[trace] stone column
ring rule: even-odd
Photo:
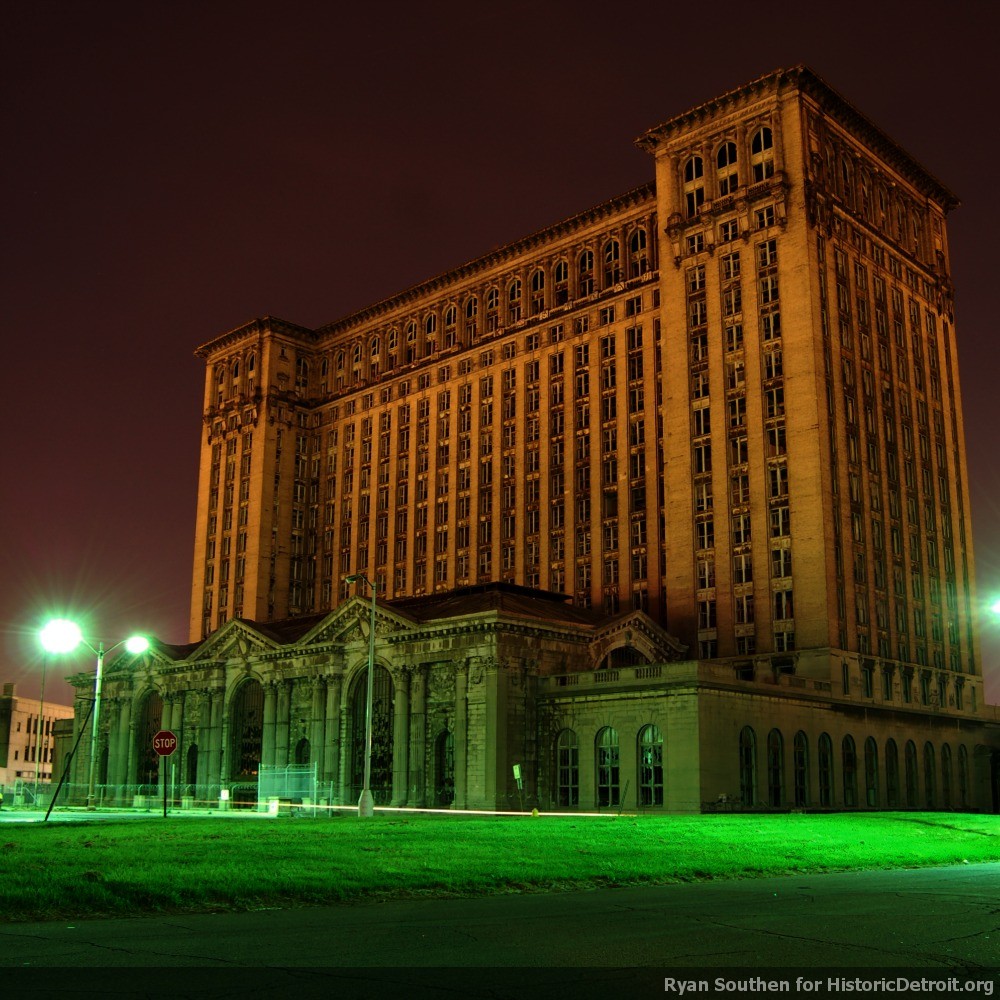
[[[207,772],[207,782],[209,786],[209,795],[217,794],[218,790],[215,786],[221,786],[228,778],[227,772],[228,768],[224,759],[224,749],[225,723],[223,711],[224,692],[219,689],[211,689],[208,694],[210,709],[210,737],[209,764]]]
[[[172,800],[178,796],[178,786],[183,783],[184,743],[184,726],[185,692],[182,690],[175,693],[173,700],[173,710],[171,716],[171,724],[169,728],[175,735],[177,739],[177,750],[166,759],[167,774],[171,782],[171,786],[168,790],[168,794]]]
[[[343,675],[339,671],[326,677],[326,698],[325,741],[322,748],[323,772],[324,781],[329,783],[330,787],[331,804],[343,801],[340,797],[340,770],[341,698]]]
[[[127,696],[121,700],[119,707],[119,714],[117,736],[117,744],[115,755],[117,765],[115,781],[121,785],[130,785],[130,742],[129,737],[131,725],[131,697]],[[130,805],[131,799],[130,791],[126,788],[123,794],[123,801]]]
[[[411,682],[410,707],[409,789],[408,804],[420,808],[426,806],[426,689],[428,669],[427,665],[418,665],[413,669]]]
[[[454,739],[455,793],[454,808],[461,809],[466,808],[467,724],[467,701],[466,697],[468,670],[468,663],[461,663],[456,667],[455,676],[455,735]]]
[[[350,777],[349,773],[350,765],[351,748],[347,745],[349,699],[341,699],[340,710],[337,726],[340,746],[338,783],[339,787],[339,802],[348,805],[350,796]]]
[[[390,805],[401,806],[407,802],[409,742],[409,716],[410,708],[409,685],[409,672],[405,667],[393,670],[394,690],[393,764],[392,795]]]
[[[277,766],[286,767],[289,762],[289,736],[292,681],[284,680],[277,683],[277,707],[275,725],[275,743],[274,762]]]
[[[162,801],[164,797],[164,787],[167,782],[170,769],[170,757],[157,756],[157,793],[158,801]],[[175,695],[165,692],[162,697],[162,704],[160,728],[164,730],[171,730],[171,724]]]
[[[210,797],[210,793],[207,788],[211,763],[211,695],[207,689],[200,689],[198,693],[200,701],[200,724],[198,732],[198,759],[196,780],[198,787],[195,797],[200,799]]]
[[[324,699],[326,683],[325,678],[315,677],[310,680],[311,692],[311,705],[309,734],[310,754],[310,763],[314,764],[317,781],[322,780],[325,760],[324,755],[324,738],[325,732]]]
[[[276,738],[275,725],[277,710],[277,686],[274,681],[264,683],[263,722],[261,758],[261,765],[272,766],[275,762],[275,742]]]

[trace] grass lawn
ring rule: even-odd
[[[930,813],[799,815],[725,815],[678,817],[476,817],[380,813],[365,822],[352,815],[318,819],[236,817],[122,819],[102,822],[7,824],[0,828],[0,920],[19,921],[89,916],[248,909],[397,897],[488,894],[859,869],[923,866],[1000,860],[1000,816]]]

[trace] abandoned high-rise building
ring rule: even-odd
[[[866,117],[805,67],[776,71],[652,128],[636,140],[651,155],[651,182],[316,330],[265,316],[200,347],[207,368],[189,647],[162,646],[109,672],[107,783],[140,786],[160,773],[146,731],[170,726],[181,736],[181,785],[213,801],[224,786],[254,790],[260,765],[312,764],[318,796],[334,804],[358,799],[370,594],[346,580],[363,573],[377,593],[375,798],[383,803],[501,808],[520,801],[511,770],[519,763],[528,801],[543,808],[639,807],[696,810],[721,799],[747,807],[996,807],[996,709],[984,704],[974,616],[974,565],[946,218],[957,198]]]

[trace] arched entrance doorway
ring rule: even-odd
[[[370,787],[375,804],[389,804],[392,795],[394,685],[390,673],[384,668],[376,664],[373,669],[371,772]],[[351,738],[351,801],[357,801],[360,797],[364,782],[366,721],[367,670],[359,674],[352,687],[350,700]]]
[[[163,705],[161,696],[154,691],[147,694],[143,700],[138,715],[138,725],[136,729],[136,766],[134,778],[136,784],[142,786],[156,786],[159,778],[160,757],[153,748],[153,738],[161,728]],[[152,794],[156,788],[140,788],[140,794]]]
[[[259,681],[249,678],[238,689],[231,700],[229,713],[230,751],[229,783],[233,805],[251,806],[257,801],[257,787],[262,751],[263,715],[263,688]]]
[[[450,807],[454,800],[454,734],[447,730],[443,730],[435,740],[434,755],[434,805],[441,808]]]

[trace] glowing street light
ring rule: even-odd
[[[134,635],[118,642],[106,649],[103,641],[98,640],[96,648],[85,638],[76,623],[66,619],[52,619],[44,626],[39,634],[42,645],[48,652],[62,654],[71,652],[82,643],[97,657],[94,696],[92,704],[92,724],[87,803],[87,809],[95,809],[95,769],[103,674],[103,665],[105,656],[123,644],[127,651],[135,655],[145,652],[149,647],[148,639],[140,635]]]
[[[372,709],[373,687],[374,644],[376,617],[376,585],[363,574],[351,574],[344,579],[347,584],[358,582],[366,584],[371,588],[371,606],[369,640],[369,651],[367,671],[366,715],[364,782],[358,805],[358,814],[360,818],[372,817],[374,812],[373,796],[370,787],[372,736]]]

